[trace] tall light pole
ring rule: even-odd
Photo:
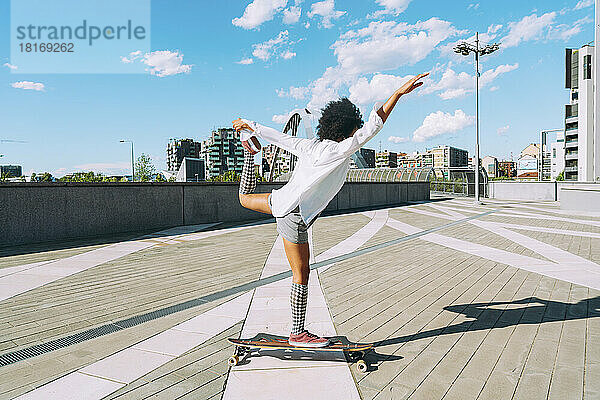
[[[134,144],[132,140],[120,140],[120,143],[131,143],[131,162],[132,178],[132,182],[135,182],[134,165]]]
[[[454,48],[455,53],[465,56],[469,56],[471,53],[475,53],[476,71],[476,143],[475,158],[474,162],[475,166],[475,203],[480,205],[479,194],[479,75],[480,77],[479,68],[479,59],[481,55],[490,54],[498,50],[500,45],[496,43],[481,48],[480,46],[479,35],[477,31],[475,43],[474,45],[467,42],[462,42]]]

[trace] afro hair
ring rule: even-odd
[[[323,110],[317,129],[317,135],[321,141],[326,139],[338,142],[351,136],[354,130],[363,127],[363,123],[362,116],[359,110],[351,101],[344,97],[336,101],[329,102]]]

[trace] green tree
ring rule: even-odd
[[[64,182],[101,182],[106,178],[100,173],[96,174],[92,171],[87,172],[77,172],[69,175],[65,175],[65,176],[59,179],[59,181]]]
[[[138,181],[145,182],[151,181],[153,177],[156,173],[156,169],[152,162],[151,158],[147,154],[143,153],[137,158],[135,165],[135,175]]]
[[[556,178],[556,181],[564,181],[564,171],[563,171],[559,173]]]
[[[40,175],[36,175],[35,173],[32,173],[31,177],[31,181],[40,182],[50,182],[54,181],[54,178],[51,173],[45,172],[44,173]]]

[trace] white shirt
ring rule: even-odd
[[[366,123],[351,136],[339,142],[326,139],[321,141],[319,138],[309,139],[294,137],[282,133],[275,129],[261,125],[253,121],[243,120],[255,130],[253,134],[241,134],[242,141],[254,135],[290,152],[299,158],[289,182],[279,189],[273,190],[271,196],[272,214],[276,217],[283,217],[299,206],[299,211],[305,223],[309,224],[328,204],[340,190],[345,181],[350,162],[350,157],[379,132],[383,126],[383,122],[377,111],[381,104],[375,104]]]

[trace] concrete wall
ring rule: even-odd
[[[504,200],[547,200],[556,201],[556,184],[553,182],[488,182],[489,188],[488,194],[489,198]]]
[[[528,182],[488,182],[488,188],[489,198],[504,200],[536,200],[561,201],[561,188],[569,187],[592,186],[596,185],[600,188],[600,184],[581,182],[538,182],[534,181]]]
[[[0,246],[23,244],[107,235],[119,233],[153,231],[175,226],[217,222],[231,222],[264,219],[266,215],[240,207],[238,199],[238,184],[234,183],[18,183],[14,184],[0,184]],[[327,207],[323,214],[395,205],[408,201],[429,200],[429,183],[413,182],[392,183],[346,183]],[[256,192],[268,192],[282,186],[284,183],[260,184]]]
[[[560,208],[564,210],[572,210],[588,212],[600,213],[600,185],[584,185],[563,187],[560,189],[561,197]]]

